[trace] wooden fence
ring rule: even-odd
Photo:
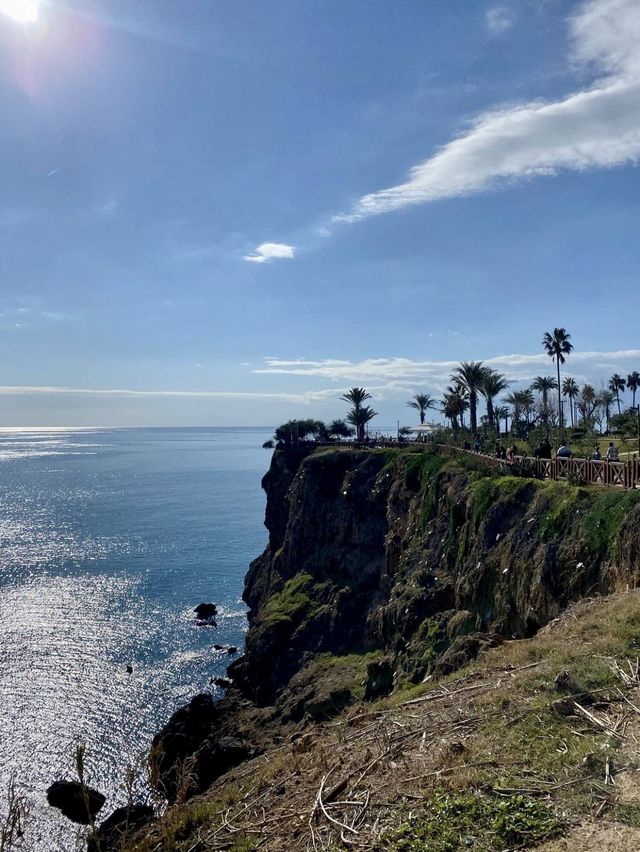
[[[464,454],[480,460],[488,466],[506,473],[512,472],[518,475],[529,475],[536,478],[564,481],[584,482],[589,484],[626,489],[640,488],[640,457],[634,457],[625,462],[600,461],[577,458],[564,458],[540,459],[528,456],[515,456],[515,462],[511,463],[492,455],[465,449],[454,445],[439,443],[435,445],[440,450],[451,455]],[[316,442],[315,446],[342,447],[353,449],[397,448],[402,449],[419,446],[417,442],[373,441],[362,444],[354,441],[338,441],[329,443]],[[434,442],[424,442],[424,449],[434,448]]]
[[[464,454],[480,459],[490,466],[505,472],[512,470],[521,474],[525,472],[540,479],[582,481],[589,484],[627,489],[640,488],[640,458],[634,457],[625,462],[600,461],[577,458],[562,458],[542,459],[525,456],[516,456],[514,463],[490,455],[449,445],[438,445],[439,449],[452,454]]]

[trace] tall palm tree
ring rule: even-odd
[[[610,413],[611,407],[616,398],[613,390],[605,390],[599,392],[597,399],[598,403],[604,412],[606,421],[606,429],[609,430]]]
[[[626,384],[623,377],[616,373],[610,379],[608,383],[608,387],[613,393],[617,402],[619,416],[621,412],[620,392],[625,390]]]
[[[365,438],[365,430],[367,423],[378,414],[370,406],[358,407],[354,406],[348,413],[346,418],[347,422],[356,427],[356,441],[363,442]]]
[[[508,387],[509,383],[505,376],[491,369],[486,369],[480,388],[480,392],[486,400],[487,412],[487,417],[491,426],[495,428],[498,434],[500,433],[499,420],[497,422],[494,410],[494,399]]]
[[[459,367],[453,372],[452,379],[460,384],[468,393],[470,418],[470,428],[473,433],[477,430],[477,402],[478,394],[482,386],[486,369],[481,361],[477,362],[472,361],[470,362],[461,362]]]
[[[423,425],[426,417],[426,413],[428,409],[434,409],[436,406],[436,402],[431,395],[417,393],[413,395],[413,399],[407,402],[407,406],[412,408],[418,411],[421,425]]]
[[[568,398],[571,412],[571,423],[572,427],[575,426],[574,409],[574,400],[579,394],[579,389],[575,380],[571,377],[567,377],[563,380],[562,387],[562,394]]]
[[[573,349],[573,345],[570,341],[571,335],[563,328],[554,328],[553,333],[546,332],[543,337],[542,344],[547,354],[556,362],[557,372],[558,406],[558,414],[560,421],[560,426],[563,426],[560,373],[560,364],[565,363],[565,356],[570,354]]]
[[[541,394],[542,398],[542,415],[545,425],[548,438],[549,428],[549,402],[548,397],[549,391],[557,389],[557,382],[553,377],[547,376],[536,376],[531,385],[531,389]]]
[[[636,403],[636,393],[640,385],[640,373],[636,371],[631,372],[633,373],[628,374],[626,382],[628,389],[632,391],[633,396],[633,400],[632,404],[635,409]]]

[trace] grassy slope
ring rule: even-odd
[[[347,848],[341,834],[356,848],[383,849],[394,852],[510,849],[579,850],[590,848],[640,849],[640,686],[636,672],[640,643],[640,593],[634,592],[580,602],[531,640],[509,641],[451,677],[399,691],[381,702],[356,705],[330,724],[301,727],[269,753],[220,778],[206,794],[169,810],[153,835],[133,847],[140,852],[152,850],[290,850]],[[552,706],[561,697],[571,715],[560,715]]]

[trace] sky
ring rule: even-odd
[[[541,348],[542,335],[558,325],[570,331],[575,348],[564,372],[599,386],[613,373],[640,369],[639,309],[640,3],[634,0],[191,0],[0,0],[0,426],[272,425],[294,417],[334,418],[346,413],[338,397],[353,384],[368,387],[379,425],[415,420],[405,403],[415,391],[439,395],[459,360],[483,360],[506,374],[515,387],[556,370]]]

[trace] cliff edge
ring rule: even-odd
[[[535,636],[544,626],[558,619],[573,601],[636,587],[640,570],[640,493],[590,488],[495,474],[479,461],[416,448],[373,451],[329,448],[277,450],[262,483],[267,495],[266,520],[270,538],[264,553],[253,562],[246,577],[244,598],[249,607],[249,624],[244,655],[228,669],[234,686],[220,703],[200,695],[173,717],[155,739],[159,783],[172,801],[215,787],[258,760],[274,761],[285,746],[293,753],[316,751],[307,738],[318,739],[325,724],[356,712],[367,716],[385,700],[393,706],[407,696],[464,674],[479,654]],[[181,768],[188,764],[188,790],[181,788]]]

